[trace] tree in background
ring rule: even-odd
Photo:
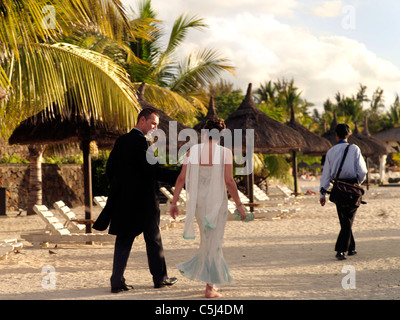
[[[135,12],[136,20],[152,19],[150,25],[154,28],[149,31],[146,36],[136,41],[128,41],[128,45],[137,57],[145,63],[137,63],[133,61],[127,65],[127,69],[135,83],[145,81],[151,85],[163,87],[168,89],[189,101],[197,110],[205,113],[209,100],[207,89],[212,83],[220,79],[222,74],[226,72],[233,74],[234,66],[216,50],[209,48],[198,48],[182,59],[179,56],[179,49],[186,39],[188,33],[192,30],[204,31],[207,27],[205,20],[194,15],[184,14],[179,15],[173,24],[172,30],[168,35],[163,32],[163,23],[157,19],[157,14],[151,5],[151,0],[143,0],[139,2],[137,13]]]

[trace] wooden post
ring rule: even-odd
[[[299,195],[298,190],[297,172],[298,171],[297,166],[297,162],[296,151],[293,150],[292,152],[293,160],[293,169],[294,187],[294,194],[295,196]]]
[[[2,215],[6,216],[6,188],[1,187],[0,190],[0,216],[2,216]]]
[[[83,159],[84,161],[83,167],[84,181],[84,188],[85,220],[91,220],[92,206],[92,189],[91,168],[91,164],[90,145],[90,141],[86,140],[82,142]],[[89,222],[86,226],[86,233],[92,233],[92,226]]]

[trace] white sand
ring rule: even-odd
[[[224,255],[236,283],[220,289],[226,299],[400,299],[400,188],[372,186],[364,199],[369,202],[358,210],[353,228],[358,254],[343,261],[335,260],[334,244],[340,228],[334,204],[328,203],[323,209],[319,204],[317,196],[307,196],[298,205],[302,210],[291,217],[279,220],[258,220],[247,223],[228,221],[224,241]],[[190,241],[182,238],[183,223],[174,228],[162,231],[162,235],[169,275],[178,277],[179,281],[176,285],[166,288],[154,289],[148,268],[144,240],[139,240],[134,244],[125,275],[128,284],[134,285],[135,290],[118,294],[111,294],[109,284],[113,254],[113,245],[62,244],[55,247],[36,249],[26,242],[20,253],[11,253],[6,260],[0,260],[0,299],[203,299],[204,285],[187,279],[180,275],[174,264],[190,259],[198,246],[198,239]],[[22,215],[17,217],[15,212],[0,218],[0,239],[19,238],[21,233],[41,231],[45,226],[39,217]],[[56,289],[43,289],[42,284],[42,268],[47,265],[55,267]],[[344,266],[354,266],[356,288],[344,290],[342,280],[349,273],[341,273]],[[49,249],[56,253],[50,255]]]

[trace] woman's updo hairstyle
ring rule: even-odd
[[[219,118],[214,118],[207,120],[203,128],[203,129],[207,129],[211,131],[213,129],[217,129],[219,132],[225,129],[226,127],[224,120],[223,120]]]
[[[226,127],[225,123],[222,119],[218,118],[212,118],[208,120],[207,120],[204,126],[203,127],[204,130],[208,130],[208,138],[210,139],[217,140],[221,139],[221,135],[220,134]]]

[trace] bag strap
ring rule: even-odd
[[[335,181],[336,179],[337,181],[341,172],[344,161],[347,155],[347,153],[350,145],[349,143],[345,149],[342,160],[341,161],[338,171],[336,175]]]

